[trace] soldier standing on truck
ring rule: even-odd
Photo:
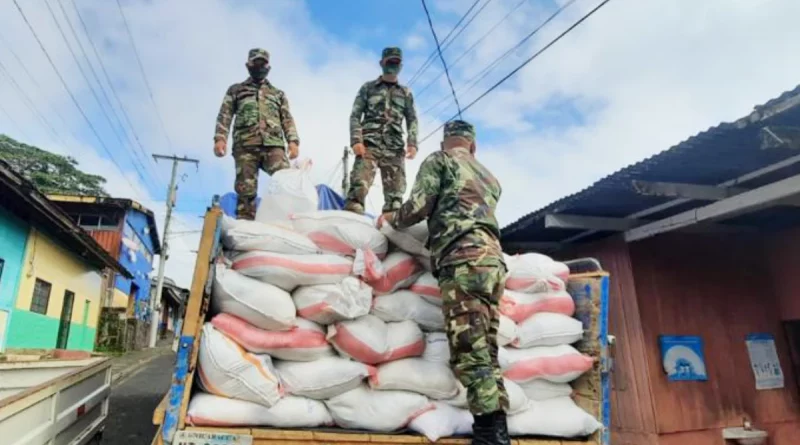
[[[380,169],[384,196],[383,213],[399,209],[406,187],[403,132],[402,123],[404,117],[408,134],[405,155],[410,160],[415,158],[417,151],[417,120],[412,93],[409,88],[398,83],[398,74],[402,67],[402,50],[396,47],[388,47],[383,50],[380,64],[383,72],[379,78],[365,83],[360,89],[355,99],[350,118],[351,146],[356,156],[351,175],[350,187],[346,199],[345,210],[363,214],[366,197],[375,177],[376,169]]]
[[[379,228],[385,222],[397,229],[405,229],[427,218],[432,266],[440,286],[451,355],[451,365],[460,382],[465,386],[470,410],[474,417],[473,432],[473,445],[509,444],[505,410],[509,407],[498,361],[497,333],[499,324],[498,303],[504,288],[506,268],[499,240],[500,232],[495,215],[496,206],[501,194],[500,184],[490,171],[475,159],[476,135],[474,127],[465,121],[452,121],[445,124],[442,150],[428,156],[422,163],[409,199],[396,212],[380,216],[377,224]]]
[[[269,61],[269,54],[265,49],[256,48],[249,51],[246,67],[250,75],[244,82],[234,84],[227,89],[217,119],[214,140],[214,154],[219,157],[226,155],[228,134],[234,115],[236,116],[233,134],[233,145],[232,154],[235,161],[236,175],[234,187],[238,196],[237,205],[237,218],[251,220],[255,219],[258,176],[261,169],[270,175],[289,166],[289,159],[295,159],[299,154],[299,140],[294,120],[290,111],[288,100],[283,91],[274,87],[266,78],[271,68]],[[288,141],[288,160],[284,140]]]

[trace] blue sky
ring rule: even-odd
[[[73,0],[87,24],[91,40],[85,35],[70,0],[18,1],[76,100],[113,156],[109,156],[89,128],[12,2],[1,2],[0,16],[0,60],[0,131],[43,148],[78,158],[82,169],[105,176],[112,195],[137,199],[153,209],[162,222],[168,164],[156,164],[147,157],[152,153],[185,155],[201,159],[200,170],[184,165],[185,180],[179,187],[177,231],[196,230],[211,195],[232,190],[233,160],[212,156],[214,120],[226,87],[247,77],[243,64],[248,49],[260,45],[272,53],[271,81],[288,95],[301,138],[301,156],[314,160],[313,180],[337,185],[341,182],[340,156],[348,139],[348,118],[354,95],[363,82],[378,77],[380,49],[388,45],[403,46],[406,56],[401,81],[407,83],[433,48],[432,37],[419,0],[235,0],[122,0],[122,4],[157,105],[152,104],[115,1]],[[800,62],[795,53],[800,31],[794,18],[800,15],[800,3],[795,0],[732,1],[728,0],[614,0],[463,115],[479,129],[479,158],[500,178],[504,191],[497,213],[505,225],[622,167],[660,151],[712,125],[740,118],[758,104],[796,86],[800,77]],[[565,0],[526,0],[451,70],[462,105],[469,102],[601,1],[578,0],[468,92],[466,82],[536,27]],[[428,134],[456,112],[443,76],[423,93],[422,88],[442,71],[437,59],[411,87],[415,92],[422,135]],[[482,11],[443,54],[452,62],[510,12],[522,0],[481,0],[473,12]],[[190,234],[175,238],[168,272],[184,285],[188,284],[197,237]],[[474,0],[428,0],[438,37],[443,38]],[[438,133],[420,146],[420,158],[407,164],[408,178],[413,178],[423,157],[438,148]],[[105,103],[111,91],[90,44],[95,44],[123,106]],[[56,133],[52,135],[10,81],[15,80]],[[69,28],[68,16],[102,84],[98,85]],[[383,202],[379,183],[372,191],[367,205],[375,212]],[[49,11],[49,4],[78,58],[76,64]],[[445,98],[441,113],[422,113],[440,98]],[[132,163],[143,163],[141,176]],[[77,66],[83,66],[88,84]]]

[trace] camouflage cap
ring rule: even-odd
[[[382,54],[382,59],[396,58],[401,59],[402,59],[402,50],[398,47],[388,47],[383,49]]]
[[[269,52],[264,49],[258,48],[254,48],[249,51],[248,56],[248,62],[251,62],[255,60],[260,58],[269,61]]]
[[[473,125],[465,121],[461,120],[454,120],[446,123],[444,127],[444,138],[456,136],[464,137],[473,140],[476,138],[476,133],[475,129]]]

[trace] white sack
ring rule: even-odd
[[[312,361],[327,356],[333,356],[333,352],[325,337],[325,333],[322,327],[310,321],[298,318],[295,327],[288,331],[267,331],[251,325],[245,321],[229,314],[222,313],[215,316],[211,322],[215,328],[250,352],[267,354],[278,359],[298,361]]]
[[[430,441],[434,442],[443,437],[448,437],[456,435],[467,435],[472,434],[472,426],[474,419],[471,413],[465,409],[456,408],[445,403],[439,402],[434,402],[434,409],[421,414],[409,423],[409,428],[427,437]]]
[[[276,361],[275,366],[287,393],[319,400],[329,399],[355,388],[374,371],[370,366],[340,357],[327,357],[309,362]]]
[[[569,269],[567,265],[553,260],[547,256],[535,253],[529,253],[506,258],[508,273],[506,284],[508,289],[532,293],[559,290],[564,290],[564,282],[569,278]]]
[[[418,277],[422,272],[422,268],[415,258],[410,255],[399,251],[389,253],[382,263],[384,273],[383,277],[377,280],[368,280],[367,283],[373,288],[375,295],[381,295],[390,293],[400,289],[408,288]]]
[[[497,341],[499,346],[505,346],[512,343],[517,339],[518,333],[518,328],[515,322],[506,316],[501,314],[499,318],[499,326],[497,336]]]
[[[564,315],[552,313],[539,313],[532,316],[517,327],[517,339],[512,343],[514,347],[522,348],[526,348],[538,346],[555,346],[565,344],[572,344],[580,340],[583,336],[583,326],[580,320]]]
[[[427,223],[428,222],[424,221],[403,230],[394,229],[390,224],[383,224],[380,231],[384,235],[388,238],[391,243],[403,251],[416,256],[430,257],[430,252],[425,246],[429,235]]]
[[[514,382],[504,377],[504,386],[508,395],[509,403],[509,410],[506,412],[510,415],[524,411],[528,406],[529,400],[520,386]],[[454,398],[441,401],[457,408],[468,409],[467,389],[459,382],[458,385],[459,392]]]
[[[372,302],[372,289],[367,285],[355,277],[347,277],[337,284],[329,284],[310,286],[301,286],[292,293],[292,297],[297,308],[297,315],[320,324],[327,325],[339,321],[358,318],[369,313]]]
[[[261,182],[262,186],[259,194],[261,201],[256,214],[256,220],[260,222],[288,221],[290,215],[299,213],[317,211],[319,200],[315,186],[310,177],[307,169],[290,168],[276,172],[267,179]]]
[[[500,347],[498,356],[499,362],[505,377],[516,382],[525,382],[535,379],[543,379],[557,383],[567,383],[576,379],[591,368],[595,362],[592,358],[579,352],[571,346],[567,345],[546,346],[521,349]]]
[[[201,393],[195,393],[190,401],[186,418],[187,424],[194,426],[229,427],[246,426],[267,426],[283,428],[307,428],[333,425],[333,420],[325,405],[321,402],[305,398],[293,396],[284,397],[276,405],[269,407],[246,401],[230,399],[209,394]]]
[[[237,251],[269,251],[279,253],[302,254],[311,254],[318,253],[319,249],[308,237],[286,228],[276,225],[256,221],[238,220],[223,215],[222,219],[221,236],[222,245],[228,250]]]
[[[426,397],[415,393],[400,391],[377,391],[371,390],[364,384],[355,389],[330,399],[325,402],[336,424],[342,428],[357,429],[385,432],[394,431],[404,427],[413,419],[424,412],[433,409],[433,406]]]
[[[569,316],[573,316],[575,312],[575,303],[571,295],[564,290],[558,291],[550,291],[538,293],[525,293],[506,289],[500,300],[499,308],[500,312],[519,324],[537,313],[545,312],[562,314]]]
[[[562,397],[543,401],[531,402],[530,407],[524,412],[508,417],[508,430],[511,435],[537,435],[569,438],[589,436],[602,427],[602,423],[576,405],[574,401],[568,397]]]
[[[421,358],[434,363],[440,363],[449,364],[450,357],[449,342],[447,335],[443,332],[430,332],[425,335],[425,349]]]
[[[573,391],[571,386],[567,383],[556,383],[541,379],[535,379],[528,382],[519,384],[519,385],[525,393],[529,400],[541,401],[559,397],[570,397]]]
[[[327,340],[343,355],[363,363],[376,364],[408,357],[422,356],[425,347],[424,336],[417,324],[411,321],[406,321],[394,323],[387,323],[372,315],[366,315],[355,320],[339,322],[329,326]]]
[[[441,291],[439,287],[438,281],[429,271],[419,276],[414,283],[410,286],[410,290],[418,294],[427,301],[433,304],[440,306],[442,305],[442,300]]]
[[[373,221],[370,217],[343,210],[324,210],[316,211],[293,214],[290,219],[294,230],[302,234],[307,234],[328,226],[355,224],[365,229],[370,228],[375,229],[375,225]]]
[[[269,356],[252,354],[244,350],[232,340],[226,337],[214,328],[209,322],[203,326],[201,341],[198,356],[198,367],[199,384],[205,391],[216,395],[259,403],[268,407],[275,405],[283,395],[283,390]]]
[[[281,254],[269,252],[253,251],[234,256],[232,268],[245,275],[274,285],[286,290],[290,291],[299,286],[307,285],[334,284],[338,283],[351,274],[353,269],[353,260],[336,255],[328,254],[304,255]]]
[[[421,394],[436,400],[455,398],[459,390],[455,376],[447,364],[431,362],[420,358],[407,358],[382,364],[377,367],[377,372],[370,376],[369,383],[371,388],[377,390],[403,390]]]
[[[245,276],[234,270],[227,269],[223,264],[216,264],[211,303],[214,311],[228,313],[236,316],[259,328],[271,330],[288,330],[294,325],[296,314],[295,306],[290,295],[285,290],[264,282]]]
[[[424,331],[443,331],[445,327],[444,324],[444,316],[441,308],[430,303],[425,300],[417,294],[413,292],[405,290],[401,290],[386,295],[375,297],[370,313],[387,322],[396,322],[408,320],[416,322]]]
[[[370,250],[380,257],[385,256],[388,250],[388,239],[376,229],[369,218],[346,211],[338,210],[324,210],[309,213],[292,215],[291,217],[293,226],[297,231],[307,235],[309,239],[321,249],[326,252],[342,255],[354,256],[357,249]]]

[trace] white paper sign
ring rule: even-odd
[[[784,376],[781,367],[776,348],[774,338],[771,334],[749,334],[746,338],[746,343],[752,368],[754,373],[757,390],[779,389],[784,387]]]

